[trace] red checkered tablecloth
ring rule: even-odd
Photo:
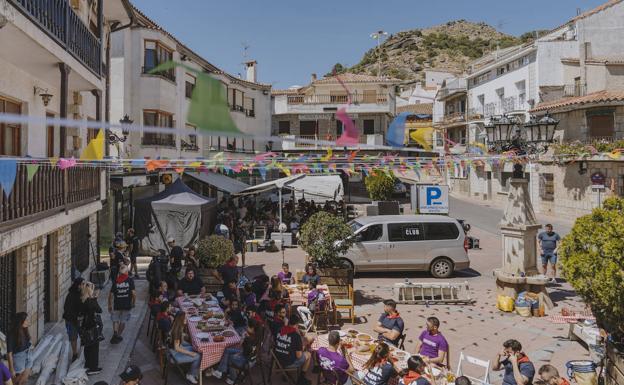
[[[197,334],[202,332],[197,329],[197,322],[188,321],[188,328],[194,349],[202,354],[202,359],[200,367],[202,371],[218,363],[222,357],[225,349],[229,347],[240,345],[242,341],[241,337],[238,334],[232,327],[228,327],[224,330],[231,331],[235,334],[230,337],[225,337],[224,342],[214,342],[210,336],[208,341],[201,341]]]
[[[595,320],[595,317],[593,316],[574,315],[572,316],[554,315],[550,315],[547,319],[552,323],[559,324],[563,324],[576,323],[580,321],[587,320]]]

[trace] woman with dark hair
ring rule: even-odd
[[[29,331],[29,322],[27,313],[23,312],[17,312],[14,318],[12,330],[8,336],[8,345],[7,354],[10,372],[12,377],[15,378],[15,385],[23,385],[27,383],[32,368],[31,351],[31,339]]]
[[[366,385],[387,385],[390,379],[395,376],[399,372],[390,358],[390,352],[389,345],[384,342],[378,342],[371,356],[364,366],[365,373],[361,381]]]
[[[94,284],[90,282],[86,282],[82,287],[81,295],[83,320],[81,328],[86,331],[91,330],[95,330],[99,327],[96,315],[102,313],[102,310],[98,303]],[[82,342],[84,346],[85,366],[87,370],[87,375],[94,375],[99,374],[102,370],[102,368],[98,366],[99,362],[99,345],[100,341],[96,338],[101,334],[97,332],[91,336],[97,337],[91,341],[86,340]]]
[[[423,359],[419,356],[411,356],[407,362],[407,370],[403,372],[403,375],[399,382],[400,385],[430,385],[430,382],[423,376],[425,372],[426,365]]]
[[[78,357],[78,348],[77,344],[78,336],[79,323],[78,319],[81,306],[82,306],[81,295],[81,291],[84,284],[84,278],[78,277],[73,282],[65,299],[64,306],[63,319],[65,320],[66,330],[71,344],[72,352],[72,362]]]
[[[201,354],[192,350],[193,349],[191,344],[185,342],[186,327],[187,321],[185,312],[179,311],[175,317],[171,329],[171,353],[176,361],[181,364],[187,363],[191,363],[190,372],[186,375],[186,379],[191,383],[194,384],[198,383],[199,370],[201,361]]]
[[[306,266],[305,270],[306,270],[304,275],[302,278],[302,282],[305,284],[309,284],[310,282],[314,282],[318,285],[320,282],[320,277],[317,272],[315,265],[312,263],[308,263]]]

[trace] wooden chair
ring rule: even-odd
[[[287,368],[283,367],[277,358],[275,354],[274,350],[271,350],[271,361],[272,359],[271,369],[269,373],[268,381],[269,385],[271,383],[271,379],[273,372],[282,374],[286,377],[288,382],[292,385],[297,385],[299,377],[301,374],[301,368]],[[295,373],[295,378],[292,378],[290,374]]]
[[[243,383],[245,379],[249,379],[249,384],[253,385],[253,377],[250,370],[256,366],[259,366],[261,373],[263,385],[266,385],[262,363],[261,355],[260,354],[261,342],[260,342],[254,346],[248,361],[241,368],[232,362],[231,366],[238,371],[236,378],[234,380],[234,385]]]
[[[340,320],[342,317],[341,310],[347,310],[349,313],[349,318],[351,319],[351,323],[355,324],[354,298],[354,296],[352,285],[348,285],[348,290],[346,298],[339,298],[341,297],[335,298],[334,293],[331,293],[334,306],[336,314],[340,314]]]

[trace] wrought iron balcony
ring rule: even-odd
[[[5,229],[26,224],[47,216],[91,202],[96,201],[100,198],[100,179],[102,168],[82,166],[78,166],[63,170],[55,166],[41,164],[30,182],[28,179],[27,164],[19,164],[17,170],[16,179],[11,193],[7,198],[5,193],[0,193],[0,229]]]
[[[6,0],[11,4],[33,23],[96,75],[101,76],[103,72],[102,63],[101,40],[93,34],[72,8],[67,0]]]

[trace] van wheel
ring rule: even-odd
[[[451,260],[445,257],[442,257],[437,259],[432,263],[430,267],[430,271],[433,277],[438,278],[448,278],[452,276],[453,272],[453,264]]]
[[[341,258],[340,260],[341,264],[342,262],[343,268],[351,270],[353,278],[354,276],[355,278],[355,273],[354,264],[349,260],[345,258]]]

